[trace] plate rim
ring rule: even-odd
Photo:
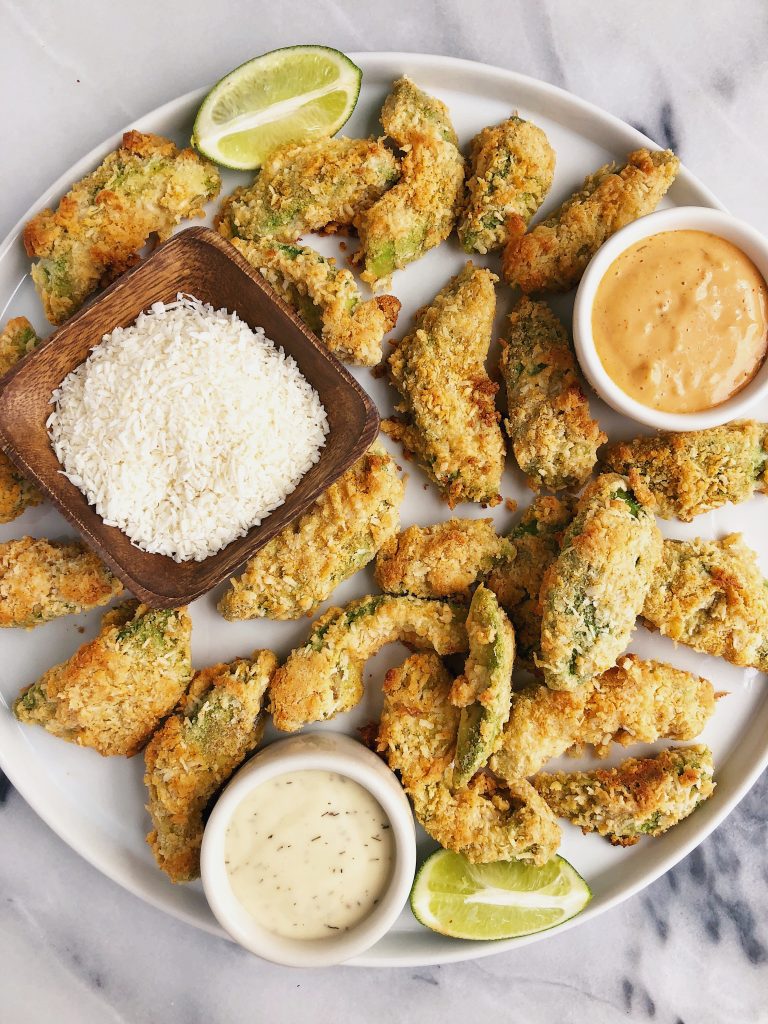
[[[376,947],[346,963],[352,966],[381,967],[428,966],[473,960],[515,949],[562,933],[599,916],[643,890],[686,857],[715,830],[745,796],[768,765],[768,745],[740,780],[729,799],[685,840],[676,845],[638,880],[597,905],[591,903],[583,913],[546,932],[504,940],[469,943],[456,941],[454,950],[440,947],[432,953],[376,954]],[[534,91],[558,105],[586,115],[635,140],[638,146],[660,147],[638,129],[595,104],[560,87],[522,73],[483,62],[415,51],[352,51],[347,55],[366,72],[404,73],[392,67],[418,61],[420,72],[455,70],[458,77],[482,75],[493,82]],[[0,766],[21,797],[52,831],[93,867],[136,898],[208,934],[229,938],[214,920],[204,921],[182,906],[171,906],[134,879],[129,864],[121,865],[91,845],[78,829],[67,823],[65,805],[48,804],[40,798],[33,782],[23,778],[10,762],[6,751],[0,747]],[[209,90],[203,87],[186,92],[132,119],[128,125],[94,147],[60,175],[24,213],[0,243],[0,262],[19,240],[24,225],[31,216],[62,194],[73,180],[80,178],[118,144],[125,130],[140,127],[144,119],[171,118],[180,110],[202,100]],[[698,191],[700,203],[722,211],[727,208],[686,166],[681,166],[678,178]]]

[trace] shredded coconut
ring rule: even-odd
[[[46,422],[53,448],[69,480],[81,490],[107,525],[119,527],[138,548],[172,557],[175,561],[202,560],[241,536],[282,503],[318,459],[329,429],[325,410],[317,394],[302,375],[295,361],[266,337],[262,328],[252,329],[236,315],[181,294],[170,304],[156,303],[131,326],[108,333],[85,361],[68,375],[51,397],[55,410]]]

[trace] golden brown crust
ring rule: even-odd
[[[507,338],[503,348],[499,368],[506,385],[508,412],[505,427],[511,439],[515,457],[531,488],[537,491],[544,487],[554,490],[581,487],[590,475],[597,460],[597,448],[608,439],[590,415],[589,404],[571,345],[564,327],[546,304],[523,297],[507,319]]]
[[[161,720],[177,703],[188,686],[191,676],[190,644],[191,623],[186,607],[175,610],[153,610],[135,601],[128,601],[104,614],[99,636],[84,645],[68,660],[49,669],[38,681],[22,690],[12,709],[21,722],[41,725],[54,735],[79,745],[92,747],[104,756],[133,755],[143,747]]]
[[[543,130],[531,122],[514,115],[500,124],[486,127],[472,139],[470,147],[466,202],[457,229],[460,241],[465,251],[485,253],[497,250],[506,244],[512,232],[523,233],[529,221],[539,208],[551,186],[555,167],[555,154]]]
[[[404,401],[398,408],[405,414],[404,420],[385,420],[381,429],[402,443],[407,453],[414,454],[451,508],[461,501],[475,501],[495,505],[501,500],[499,493],[505,453],[494,397],[498,386],[489,379],[484,364],[490,343],[495,308],[494,275],[469,263],[438,294],[432,303],[417,315],[413,331],[400,341],[387,362],[392,379]]]
[[[62,198],[56,211],[43,210],[27,223],[22,237],[28,255],[39,260],[32,266],[32,276],[50,322],[58,325],[68,318],[100,284],[105,283],[138,261],[138,252],[154,233],[163,240],[177,223],[187,217],[202,215],[204,203],[219,193],[220,179],[216,169],[190,149],[178,150],[172,142],[159,136],[132,131],[124,133],[121,147],[109,154],[98,168],[79,182]]]
[[[665,750],[653,758],[629,759],[616,768],[585,772],[540,774],[531,781],[555,813],[581,827],[585,834],[592,831],[609,838],[614,845],[629,846],[636,844],[643,835],[658,836],[692,813],[714,791],[712,753],[705,745]]]
[[[199,860],[206,810],[217,793],[243,761],[257,746],[263,732],[262,704],[264,695],[278,663],[272,651],[255,651],[250,660],[240,659],[206,668],[196,673],[188,691],[176,711],[153,736],[145,751],[145,784],[148,790],[148,809],[154,826],[147,839],[159,866],[175,883],[189,881],[199,876]]]
[[[43,500],[42,496],[35,486],[24,477],[4,453],[0,453],[0,524],[11,522],[28,508],[41,504]],[[10,319],[0,333],[0,374],[6,374],[16,362],[35,348],[40,340],[28,319],[22,316]]]
[[[748,500],[757,489],[764,490],[768,465],[768,426],[754,421],[740,421],[705,430],[689,432],[661,432],[655,435],[611,444],[601,452],[601,461],[615,472],[626,474],[633,472],[639,476],[655,498],[657,514],[664,518],[676,517],[688,523],[696,516],[723,506],[728,502],[736,503]]]
[[[671,185],[679,169],[679,159],[670,151],[652,151],[640,149],[629,154],[625,165],[617,170],[614,164],[607,164],[585,179],[583,186],[555,211],[526,234],[512,236],[505,247],[502,266],[505,281],[527,293],[546,291],[567,291],[577,284],[588,262],[603,242],[622,227],[653,210]]]
[[[264,617],[285,620],[313,614],[336,587],[370,562],[380,547],[393,536],[399,524],[399,510],[406,490],[393,460],[380,444],[376,444],[318,498],[308,512],[284,529],[249,561],[241,575],[230,580],[231,587],[219,601],[219,612],[229,620]]]
[[[26,537],[0,544],[0,627],[16,627],[31,628],[63,615],[74,614],[103,605],[123,591],[122,585],[96,556],[78,541],[63,542]]]
[[[719,541],[706,541],[698,538],[690,541],[664,540],[661,562],[657,566],[642,612],[643,621],[649,627],[698,651],[721,657],[738,666],[753,667],[768,673],[768,587],[760,571],[755,553],[745,544],[740,534],[731,534]]]

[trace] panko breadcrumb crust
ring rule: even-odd
[[[484,363],[489,349],[495,309],[494,274],[469,262],[416,317],[414,329],[397,344],[387,363],[392,380],[404,400],[396,407],[403,417],[383,421],[382,429],[418,460],[451,508],[463,500],[498,505],[505,451],[494,398],[499,386],[488,378]]]
[[[507,319],[507,336],[504,341],[499,369],[506,386],[508,413],[505,424],[517,462],[531,488],[536,491],[545,488],[556,490],[581,487],[590,475],[597,460],[597,448],[608,439],[591,416],[582,378],[565,328],[546,304],[523,297]]]
[[[624,474],[636,474],[655,498],[657,514],[664,518],[676,517],[688,523],[696,516],[721,507],[729,502],[736,503],[748,500],[755,492],[768,490],[768,425],[754,421],[739,421],[704,430],[689,432],[664,432],[608,445],[600,454],[601,462],[613,471]]]
[[[338,267],[334,259],[322,256],[307,246],[264,239],[249,242],[234,237],[232,243],[242,255],[301,317],[308,327],[319,335],[330,351],[340,359],[360,366],[375,366],[382,358],[381,340],[396,324],[400,308],[400,301],[390,294],[363,301],[353,276],[349,270]]]
[[[453,787],[453,766],[460,712],[449,703],[452,678],[435,654],[413,655],[401,667],[388,671],[384,684],[384,699],[377,744],[393,771],[397,771],[412,801],[417,820],[440,845],[463,855],[471,862],[478,863],[517,859],[536,864],[543,864],[554,855],[559,845],[560,829],[553,815],[529,783],[522,780],[506,783],[480,773],[465,788],[455,791]]]
[[[590,259],[605,240],[621,228],[640,217],[653,211],[674,180],[679,168],[679,159],[670,150],[654,151],[639,149],[628,154],[626,165],[619,168],[613,163],[606,164],[584,180],[583,187],[525,235],[512,235],[504,250],[502,263],[504,280],[527,294],[548,291],[568,291],[578,283]]]
[[[25,478],[6,455],[0,451],[0,524],[11,522],[19,516],[28,508],[42,504],[43,498],[37,488]],[[0,334],[0,374],[6,374],[15,363],[34,349],[39,343],[40,339],[28,319],[22,316],[8,321]]]
[[[608,756],[611,744],[651,743],[660,740],[692,740],[699,736],[715,709],[714,686],[707,680],[663,662],[644,660],[630,653],[621,657],[617,665],[575,691],[556,691],[540,684],[528,685],[512,694],[511,714],[503,732],[500,748],[490,761],[491,770],[505,778],[527,777],[538,771],[551,759],[567,752],[576,753],[586,744],[591,744],[597,757]]]
[[[552,689],[573,690],[613,665],[626,648],[652,582],[654,570],[661,556],[662,538],[650,508],[641,501],[650,499],[648,495],[633,489],[624,478],[616,474],[603,474],[587,486],[579,499],[575,517],[564,533],[561,549],[555,561],[545,573],[540,592],[542,615],[540,667],[547,685]]]
[[[639,759],[629,758],[616,768],[570,773],[559,772],[534,776],[533,784],[555,814],[568,819],[585,833],[593,831],[609,838],[612,844],[625,847],[635,845],[643,835],[659,836],[693,812],[698,805],[711,796],[714,789],[712,754],[707,746],[668,749],[653,757]]]
[[[355,706],[363,695],[363,673],[365,662],[387,644],[397,641],[419,648],[433,648],[439,654],[455,653],[467,650],[466,607],[447,602],[376,594],[353,601],[344,608],[331,608],[316,620],[304,645],[295,649],[276,673],[270,689],[271,709],[275,726],[282,731],[293,732],[307,724],[328,719]]]
[[[104,756],[132,756],[141,750],[161,721],[176,705],[188,687],[192,675],[190,651],[191,622],[186,608],[154,610],[131,599],[103,615],[99,636],[84,645],[68,660],[49,669],[38,681],[22,690],[13,707],[14,713],[21,722],[41,725],[52,734],[81,746],[92,747]]]
[[[303,234],[332,226],[336,230],[347,228],[399,178],[399,161],[380,139],[319,138],[302,144],[291,143],[278,147],[267,156],[252,185],[240,187],[224,200],[216,219],[216,226],[223,237],[255,240],[268,237],[280,242],[293,243]]]
[[[79,541],[54,541],[26,537],[0,544],[0,627],[32,628],[57,617],[86,611],[105,604],[123,591],[122,585],[98,558]]]
[[[768,674],[768,584],[762,575],[754,552],[745,543],[741,534],[731,534],[718,541],[706,541],[699,538],[688,541],[664,540],[661,560],[657,566],[642,611],[642,621],[647,627],[703,653],[719,656],[739,667],[753,667]]]
[[[196,673],[187,693],[172,716],[167,719],[146,746],[144,782],[148,790],[148,810],[154,827],[146,838],[158,864],[174,883],[185,882],[198,877],[205,813],[216,794],[259,743],[264,730],[263,698],[279,662],[270,650],[256,650],[251,657],[209,667]]]
[[[399,522],[399,512],[405,493],[405,486],[390,455],[377,443],[323,493],[307,513],[289,525],[267,544],[248,562],[242,575],[230,579],[230,588],[218,603],[219,612],[229,620],[263,617],[285,620],[313,614],[338,585],[368,564],[382,545],[395,535]]]
[[[218,195],[222,183],[217,168],[190,149],[179,150],[171,141],[160,136],[133,131],[124,133],[121,147],[109,154],[98,168],[71,188],[54,212],[46,208],[28,222],[22,235],[27,254],[37,260],[30,271],[50,323],[60,325],[101,285],[108,283],[139,260],[139,251],[154,234],[162,241],[182,219],[204,214],[204,204]]]
[[[511,236],[523,234],[529,222],[541,205],[552,184],[555,166],[555,154],[543,130],[531,122],[514,115],[500,124],[484,128],[470,142],[466,201],[457,228],[460,243],[467,253],[488,253],[503,247]]]

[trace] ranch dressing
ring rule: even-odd
[[[333,936],[354,926],[374,910],[388,883],[394,859],[394,843],[388,818],[374,797],[354,780],[326,770],[303,770],[278,776],[257,787],[237,806],[225,835],[225,862],[233,894],[257,922],[277,935],[304,940]]]
[[[646,237],[627,249],[611,264],[597,288],[592,313],[592,326],[596,350],[607,373],[625,393],[645,405],[665,412],[691,413],[716,407],[738,392],[753,378],[766,358],[768,343],[768,285],[750,259],[730,241],[707,232],[692,230],[674,230]]]

